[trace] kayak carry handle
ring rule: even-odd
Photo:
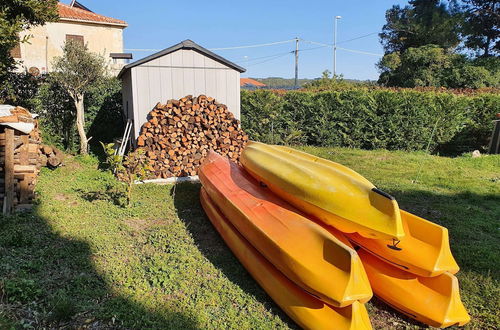
[[[376,188],[372,188],[372,191],[390,200],[396,200],[394,199],[396,198],[391,195],[375,187]]]

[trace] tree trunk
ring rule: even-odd
[[[84,155],[88,153],[88,145],[87,138],[84,127],[84,94],[74,95],[74,101],[76,109],[76,122],[80,140],[80,154]]]
[[[489,56],[489,52],[491,40],[490,36],[487,36],[487,40],[484,46],[484,52],[483,57],[487,57]]]

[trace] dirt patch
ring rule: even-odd
[[[137,231],[142,231],[153,227],[167,224],[167,221],[163,219],[128,219],[124,221],[127,226],[134,231],[139,232]]]
[[[59,193],[54,196],[54,198],[55,200],[60,201],[65,201],[69,199],[69,197],[64,194],[60,193]]]
[[[83,168],[82,164],[81,164],[77,161],[75,161],[73,156],[69,155],[65,155],[64,161],[63,162],[63,166],[70,170],[78,170]]]
[[[54,200],[67,202],[67,204],[71,206],[75,206],[78,205],[78,202],[74,200],[65,194],[61,193],[59,193],[54,196]]]

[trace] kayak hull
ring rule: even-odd
[[[378,189],[366,179],[354,171],[337,163],[326,160],[286,147],[268,145],[256,142],[250,142],[244,149],[240,160],[244,168],[254,177],[265,184],[276,194],[304,212],[313,216],[327,224],[347,233],[357,233],[363,237],[375,239],[401,239],[404,235],[398,204],[394,198]]]
[[[360,248],[358,253],[364,264],[375,295],[397,310],[418,321],[434,327],[448,327],[454,325],[464,325],[470,321],[470,317],[460,299],[458,279],[449,272],[433,277],[421,277],[396,268]]]
[[[364,305],[356,301],[349,306],[342,308],[335,308],[308,294],[281,273],[249,243],[223,215],[202,187],[200,195],[201,203],[208,217],[225,242],[251,275],[283,311],[299,325],[305,329],[371,329],[369,317]]]
[[[199,169],[200,181],[208,194],[231,224],[270,262],[286,276],[302,288],[327,303],[337,307],[345,307],[357,301],[366,302],[371,298],[372,292],[362,264],[355,250],[343,243],[319,225],[306,218],[296,209],[276,196],[267,189],[262,187],[240,167],[211,151]]]

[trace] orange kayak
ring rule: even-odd
[[[362,264],[355,250],[343,243],[319,225],[306,218],[296,209],[263,187],[240,167],[214,152],[211,151],[199,169],[200,180],[205,190],[224,215],[245,238],[253,246],[272,264],[287,277],[303,289],[327,303],[337,307],[345,307],[357,301],[366,302],[372,297],[372,291]]]
[[[449,272],[433,277],[422,277],[406,272],[383,261],[360,248],[358,253],[363,262],[375,295],[402,313],[423,323],[436,327],[446,327],[454,325],[464,325],[470,321],[470,317],[460,299],[458,279]]]
[[[304,329],[371,329],[369,317],[364,305],[356,301],[349,306],[342,308],[333,307],[308,294],[282,274],[247,241],[222,214],[215,204],[210,199],[202,187],[200,195],[201,203],[210,220],[235,255],[251,275],[285,313]]]
[[[449,243],[448,230],[444,227],[438,225],[405,211],[401,210],[401,217],[406,235],[400,241],[395,247],[391,241],[387,240],[367,239],[356,233],[350,234],[345,234],[350,240],[364,249],[394,266],[420,276],[429,277],[437,276],[446,272],[454,274],[458,272],[459,268],[451,252]]]

